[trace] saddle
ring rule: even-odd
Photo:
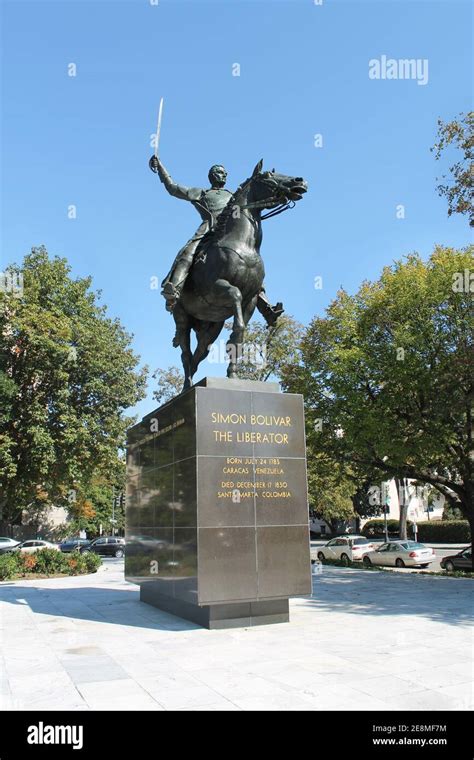
[[[214,238],[215,232],[215,228],[207,231],[199,243],[193,258],[193,265],[197,262],[204,262],[206,258],[207,251]]]

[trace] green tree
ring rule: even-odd
[[[474,385],[473,348],[474,329],[471,286],[465,274],[472,262],[472,248],[460,250],[438,247],[426,263],[416,253],[384,269],[378,282],[364,282],[354,297],[341,290],[324,317],[313,320],[303,341],[301,365],[287,369],[285,385],[289,388],[298,388],[329,430],[340,430],[338,445],[341,459],[359,471],[376,469],[387,478],[410,478],[433,486],[458,508],[469,522],[474,536],[474,511],[472,402]]]
[[[17,386],[4,370],[0,368],[0,465],[3,469],[4,477],[13,477],[15,473],[15,463],[11,455],[10,446],[10,438],[6,434],[6,430],[13,425],[13,408],[15,396],[17,392]],[[1,366],[6,366],[5,357],[0,353]]]
[[[75,534],[82,530],[87,532],[88,537],[94,537],[100,533],[101,529],[105,533],[110,533],[114,527],[117,532],[123,532],[125,524],[125,515],[123,507],[119,504],[114,508],[113,503],[114,499],[118,500],[125,490],[125,460],[121,457],[116,460],[116,465],[107,473],[107,477],[99,474],[94,475],[85,486],[69,493],[69,515],[73,519],[61,528],[61,532],[66,535]],[[114,517],[116,523],[111,523]]]
[[[123,412],[144,396],[146,369],[137,370],[138,358],[130,348],[131,338],[118,321],[107,316],[106,307],[98,304],[100,294],[91,291],[91,278],[71,279],[68,261],[57,257],[50,259],[44,247],[34,248],[20,266],[13,265],[7,269],[10,273],[23,276],[23,291],[0,293],[0,394],[8,399],[7,410],[0,418],[0,524],[5,527],[19,521],[22,512],[37,502],[38,488],[50,504],[68,505],[67,495],[72,487],[85,492],[94,477],[101,475],[107,480],[116,466],[118,449],[124,445],[125,433],[131,421]]]
[[[256,320],[250,323],[246,328],[242,354],[237,366],[238,378],[265,381],[271,378],[279,379],[285,366],[299,360],[299,348],[303,333],[303,326],[289,315],[282,315],[272,328],[268,328],[263,322]],[[232,329],[231,322],[225,326],[228,330]]]
[[[355,511],[359,518],[378,517],[382,512],[382,506],[380,501],[381,493],[381,489],[378,483],[376,474],[368,475],[364,471],[355,481],[356,488],[353,494],[352,499]],[[375,487],[380,490],[374,492]]]
[[[280,317],[274,328],[268,329],[262,322],[256,321],[247,326],[242,357],[237,364],[238,376],[243,379],[266,381],[272,378],[278,379],[281,375],[283,367],[299,359],[299,346],[303,333],[303,326],[291,317],[285,315]],[[183,384],[183,372],[175,366],[171,366],[166,369],[157,368],[152,376],[157,382],[157,386],[153,393],[153,397],[158,403],[162,404],[179,394]],[[232,328],[232,323],[226,323],[225,327],[229,332]],[[212,362],[212,348],[210,356]]]
[[[447,521],[454,520],[459,520],[464,519],[460,509],[448,502],[445,506],[443,513],[442,519]]]
[[[466,114],[460,114],[459,118],[448,122],[438,119],[438,127],[437,140],[431,151],[435,153],[435,157],[437,161],[447,154],[452,156],[453,163],[449,167],[449,176],[443,174],[437,188],[439,195],[445,197],[448,202],[448,215],[450,216],[454,213],[467,214],[470,226],[474,226],[474,207],[472,203],[474,148],[474,111]]]
[[[383,476],[376,467],[369,468],[365,464],[360,466],[354,461],[342,431],[336,419],[331,419],[331,398],[325,390],[320,398],[315,398],[307,382],[306,367],[290,363],[284,369],[282,375],[283,386],[287,391],[303,393],[305,400],[306,442],[307,454],[308,492],[310,506],[318,517],[325,520],[330,526],[333,532],[339,532],[348,521],[380,515],[380,503],[373,499],[370,490],[371,486],[380,482]]]
[[[183,386],[184,378],[183,372],[173,365],[165,369],[156,369],[152,376],[157,382],[157,387],[153,392],[153,397],[159,404],[163,404],[176,396],[180,393]]]
[[[340,467],[336,467],[333,459],[327,451],[317,451],[309,444],[307,452],[308,498],[310,507],[318,518],[322,519],[330,526],[333,533],[340,532],[345,523],[355,518],[356,514],[352,498],[354,493],[354,482],[348,478]]]

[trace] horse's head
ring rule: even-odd
[[[308,188],[306,181],[301,177],[294,177],[276,173],[274,170],[270,171],[262,171],[263,165],[263,159],[257,163],[252,174],[251,179],[253,187],[252,198],[253,202],[262,202],[262,208],[273,208],[291,202],[295,202],[302,199],[304,193],[306,193]]]

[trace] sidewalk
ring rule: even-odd
[[[290,601],[291,623],[220,631],[206,630],[139,602],[137,587],[123,581],[123,563],[114,561],[92,576],[0,584],[0,613],[3,660],[0,692],[3,709],[270,710],[442,710],[469,709],[473,707],[470,619],[474,586],[461,579],[365,572],[361,570],[325,567],[322,574],[315,576],[313,596]]]

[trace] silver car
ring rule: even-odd
[[[399,568],[417,566],[426,567],[436,559],[434,550],[421,543],[409,540],[397,540],[382,544],[379,548],[366,554],[363,559],[364,565],[369,566],[373,565],[394,566]]]

